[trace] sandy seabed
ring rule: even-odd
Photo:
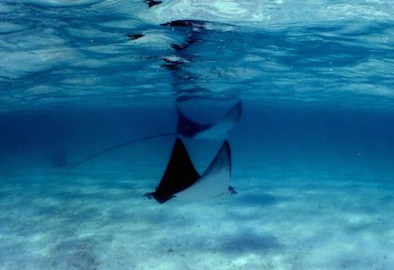
[[[54,172],[37,174],[11,174],[0,177],[0,270],[25,269],[96,269],[100,270],[119,269],[170,269],[174,270],[199,269],[242,269],[297,270],[370,269],[389,270],[394,269],[394,181],[381,181],[372,178],[362,180],[345,177],[336,180],[321,173],[315,177],[239,177],[233,180],[237,195],[210,201],[188,202],[172,200],[162,205],[141,195],[152,190],[158,182],[139,177],[133,178],[120,172],[88,174],[58,174]]]

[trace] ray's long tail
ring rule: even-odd
[[[164,133],[141,138],[125,142],[122,143],[102,150],[92,155],[91,155],[75,164],[67,168],[67,170],[70,170],[75,168],[83,164],[88,161],[93,159],[101,155],[111,151],[131,144],[136,143],[143,141],[157,138],[177,135],[179,133],[173,132],[171,133]]]

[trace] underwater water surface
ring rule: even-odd
[[[358,269],[394,269],[394,228],[393,224],[394,188],[394,37],[393,6],[390,1],[336,1],[322,0],[306,3],[299,1],[188,0],[130,1],[1,0],[0,5],[0,255],[0,269]],[[231,144],[231,184],[238,193],[230,196],[200,201],[169,201],[162,205],[143,196],[156,188],[166,168],[176,136],[179,106],[186,115],[198,123],[218,123],[223,115],[238,101],[242,101],[242,116],[223,138],[182,138],[197,170],[201,174],[208,166],[225,139]],[[70,169],[88,157],[117,145],[147,137],[152,138],[113,149]]]

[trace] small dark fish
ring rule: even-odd
[[[147,3],[149,8],[153,7],[154,6],[158,5],[162,3],[162,1],[148,0],[143,1],[146,3]]]
[[[140,38],[146,36],[143,34],[128,34],[130,33],[126,34],[126,36],[132,40],[136,40]]]

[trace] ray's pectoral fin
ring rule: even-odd
[[[222,146],[217,154],[209,166],[201,177],[189,188],[175,194],[175,198],[191,200],[195,200],[210,199],[222,196],[228,194],[230,190],[231,168],[231,153],[229,144],[226,140]]]
[[[172,198],[174,194],[186,189],[194,184],[200,177],[194,167],[187,151],[181,139],[177,138],[172,151],[170,159],[164,174],[155,192],[145,194],[148,198],[152,198],[156,199],[159,203],[163,203],[167,201]]]
[[[177,128],[177,133],[185,137],[193,137],[197,134],[212,127],[214,125],[212,124],[201,124],[196,122],[189,118],[183,113],[179,107],[178,105],[177,107],[178,121]]]
[[[226,137],[228,131],[232,129],[238,121],[240,119],[242,112],[242,105],[241,101],[238,101],[217,123],[208,129],[205,130],[201,132],[194,137],[198,138],[219,139],[221,138]]]
[[[239,100],[217,123],[211,124],[201,124],[194,121],[189,118],[177,107],[178,117],[178,121],[177,132],[181,135],[187,137],[194,137],[202,139],[220,139],[224,138],[229,130],[233,128],[240,118],[242,113],[242,104]]]
[[[155,192],[144,194],[149,198],[154,198],[160,203],[164,203],[172,198],[188,200],[193,200],[212,199],[227,194],[236,194],[235,190],[230,186],[231,172],[231,151],[228,141],[224,142],[217,154],[202,176],[198,174],[194,167],[183,143],[179,138],[177,138],[166,170]]]

